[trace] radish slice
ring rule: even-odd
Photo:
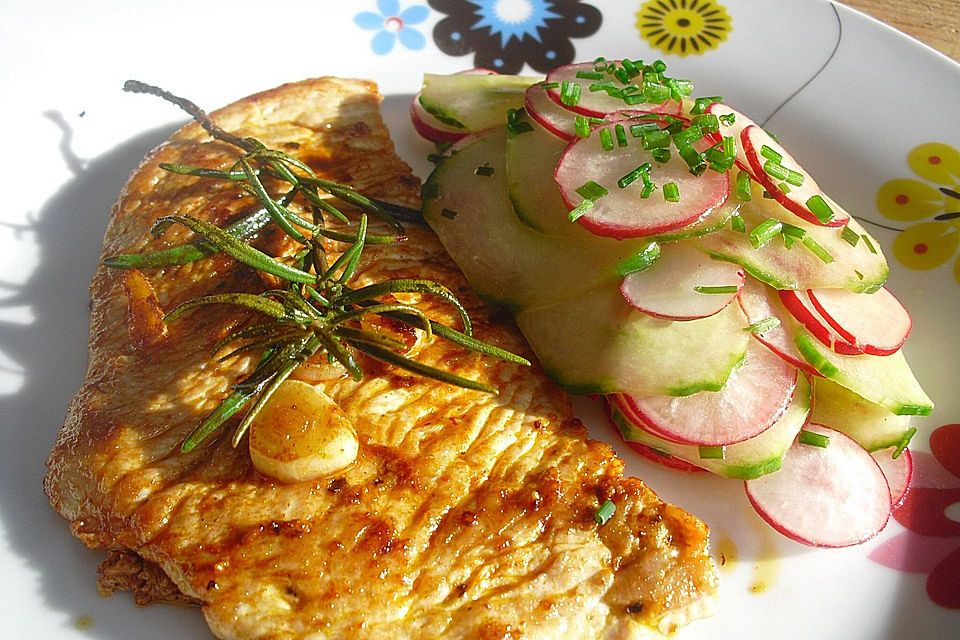
[[[744,283],[745,275],[740,267],[732,263],[714,260],[687,244],[669,244],[655,262],[644,270],[631,273],[623,279],[620,289],[623,296],[633,307],[652,316],[672,320],[692,320],[707,317],[719,312],[736,297]]]
[[[469,134],[462,129],[447,125],[428,112],[420,103],[420,93],[417,93],[412,99],[410,107],[410,117],[414,128],[420,136],[429,141],[436,143],[445,143],[456,142]],[[465,75],[497,75],[496,71],[480,68],[476,68],[458,72]]]
[[[738,301],[751,326],[766,321],[772,317],[780,323],[761,332],[752,332],[753,337],[785,361],[811,375],[823,376],[801,356],[786,325],[789,314],[783,307],[775,290],[749,277],[740,292]]]
[[[850,216],[846,211],[824,193],[810,175],[805,172],[787,151],[759,126],[749,125],[741,133],[741,144],[750,166],[750,172],[754,179],[761,184],[772,197],[790,212],[813,224],[832,227],[842,226],[849,222]],[[764,168],[767,161],[796,172],[803,181],[800,185],[789,185],[789,190],[785,193],[778,185],[783,181],[774,179]],[[821,206],[826,205],[831,210],[822,212],[823,220],[817,214],[811,200],[820,198]],[[781,160],[775,162],[763,156],[765,146],[769,153],[781,155]]]
[[[796,320],[800,322],[808,331],[822,343],[830,348],[836,353],[843,355],[863,355],[863,351],[840,336],[820,314],[811,301],[807,291],[781,290],[777,292],[784,306]]]
[[[913,461],[909,449],[904,449],[898,457],[894,459],[890,450],[876,451],[872,455],[886,478],[890,489],[891,508],[895,510],[902,504],[908,491],[913,472]]]
[[[574,122],[576,115],[553,101],[547,94],[542,83],[537,83],[527,89],[525,95],[525,107],[529,115],[547,130],[558,137],[568,141],[574,140],[577,136]]]
[[[601,81],[591,79],[577,78],[577,73],[594,73],[594,62],[572,64],[555,68],[546,75],[546,82],[551,85],[556,82],[558,85],[547,90],[547,95],[560,107],[578,114],[593,117],[602,118],[615,113],[635,111],[666,113],[672,115],[680,115],[680,105],[677,101],[669,100],[662,103],[642,103],[629,105],[623,99],[610,96],[606,91],[591,91],[590,86]],[[576,105],[565,105],[561,99],[561,87],[563,82],[573,82],[581,87],[580,99]],[[618,86],[624,86],[614,75],[604,73],[604,81],[612,81]]]
[[[664,164],[656,163],[649,151],[642,149],[641,142],[629,135],[629,121],[610,123],[597,127],[588,138],[580,138],[571,143],[560,158],[555,177],[567,207],[572,211],[586,199],[576,191],[593,181],[601,186],[606,193],[595,198],[594,204],[577,220],[587,229],[597,235],[618,238],[647,236],[676,230],[695,222],[714,208],[723,205],[730,193],[729,174],[709,171],[698,177],[691,175],[685,162],[676,153]],[[642,184],[640,178],[622,190],[617,181],[645,163],[651,164],[649,177],[659,188],[647,198],[641,198]],[[617,126],[626,128],[627,145],[621,147],[614,142],[614,148],[606,152],[601,145],[601,132],[607,131],[615,142]],[[668,202],[662,195],[663,185],[674,182],[679,188],[679,202]]]
[[[623,401],[652,432],[666,439],[683,444],[706,446],[719,446],[735,444],[756,436],[774,424],[783,414],[792,401],[799,371],[754,340],[748,344],[745,363],[733,371],[725,386],[718,392],[704,391],[683,397],[659,396],[644,397],[622,396]]]
[[[808,289],[809,299],[817,311],[842,338],[868,354],[877,355],[890,355],[900,349],[912,329],[912,321],[910,315],[896,297],[884,287],[872,294],[856,293],[841,289]]]
[[[712,103],[703,112],[718,116],[733,116],[733,124],[726,124],[721,120],[719,131],[707,135],[715,142],[721,142],[724,137],[733,137],[736,143],[737,155],[736,163],[739,168],[753,174],[748,159],[740,142],[742,131],[748,127],[756,124],[753,120],[741,113],[721,103]]]
[[[612,401],[611,396],[604,396],[603,401],[604,411],[609,423],[625,443],[636,452],[648,460],[666,468],[683,472],[705,472],[706,470],[677,457],[653,448],[645,444],[626,440],[618,425],[613,418],[611,405]],[[645,425],[634,425],[638,428],[645,429]]]
[[[777,531],[798,542],[817,547],[842,547],[858,544],[874,536],[886,526],[891,512],[890,492],[886,479],[872,456],[844,434],[820,425],[808,424],[804,430],[829,437],[828,446],[820,447],[796,442],[787,453],[778,472],[745,482],[746,495],[757,513]]]

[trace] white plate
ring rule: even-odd
[[[12,0],[0,4],[0,63],[3,199],[0,215],[0,550],[3,636],[19,638],[209,638],[199,611],[163,606],[138,610],[127,595],[101,600],[95,590],[95,571],[102,554],[84,550],[46,503],[41,487],[45,458],[85,368],[87,329],[87,289],[112,201],[137,161],[184,119],[158,100],[119,91],[127,77],[146,79],[212,108],[284,81],[325,74],[374,78],[387,96],[385,110],[401,151],[423,175],[427,146],[416,139],[406,121],[406,107],[423,71],[450,72],[474,65],[473,55],[451,56],[440,52],[432,36],[444,13],[423,0],[399,0],[402,10],[416,6],[389,54],[375,54],[371,43],[379,30],[364,30],[354,20],[359,12],[393,12],[392,1],[360,0],[336,3],[320,0],[212,3],[174,1],[149,3]],[[560,53],[572,43],[578,57],[665,57],[674,75],[693,78],[699,95],[717,94],[771,128],[837,200],[866,220],[902,229],[960,209],[960,201],[940,191],[924,221],[889,220],[878,209],[876,196],[886,182],[904,177],[960,192],[960,166],[945,153],[938,166],[921,157],[908,164],[910,150],[930,141],[960,148],[960,65],[850,9],[817,0],[664,0],[666,21],[685,17],[670,6],[723,7],[733,28],[710,51],[682,57],[655,52],[636,27],[643,0],[587,1],[602,10],[602,24],[582,5],[579,28],[594,35],[554,40]],[[686,629],[678,638],[956,638],[960,611],[933,604],[925,588],[926,572],[960,546],[960,496],[953,489],[938,536],[918,535],[894,521],[878,539],[849,550],[816,550],[793,544],[765,527],[748,507],[739,483],[712,477],[680,475],[658,470],[620,446],[630,468],[666,497],[703,517],[713,528],[714,554],[724,553],[721,613]],[[960,345],[954,328],[960,305],[956,244],[947,247],[943,265],[923,271],[906,268],[889,248],[900,233],[870,226],[887,247],[893,273],[889,284],[913,311],[916,328],[906,350],[921,382],[938,404],[934,416],[917,421],[916,450],[924,451],[933,428],[960,421],[960,400],[956,391]],[[907,261],[937,255],[936,241],[954,243],[960,231],[955,220],[927,229],[927,236],[904,240]],[[491,15],[517,20],[529,9],[552,5],[544,0],[474,1]],[[869,557],[883,545],[900,551],[913,573],[899,572]],[[919,454],[928,476],[959,487],[960,479],[936,467],[933,456]],[[447,44],[498,41],[498,34],[476,28]],[[587,402],[581,408],[599,438],[616,440]],[[433,0],[435,7],[474,5]],[[955,579],[950,592],[956,601],[960,586]]]

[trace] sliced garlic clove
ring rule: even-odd
[[[346,415],[332,399],[312,385],[300,381],[286,380],[275,392],[251,424],[249,434],[249,449],[255,468],[264,475],[285,482],[295,482],[312,480],[338,472],[352,464],[358,454],[358,440],[355,430]]]

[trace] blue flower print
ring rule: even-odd
[[[386,55],[392,51],[397,39],[403,47],[412,50],[419,50],[425,47],[426,41],[424,35],[408,25],[420,24],[425,21],[429,14],[429,9],[422,5],[413,5],[401,11],[399,0],[378,0],[377,5],[379,13],[366,11],[356,14],[354,21],[356,25],[365,30],[377,32],[371,42],[372,51],[378,55]]]

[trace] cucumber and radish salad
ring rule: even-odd
[[[423,187],[423,215],[480,295],[507,306],[549,375],[569,392],[602,394],[611,424],[639,453],[680,471],[703,470],[744,482],[748,502],[776,530],[808,546],[839,547],[861,543],[881,531],[909,485],[911,416],[928,415],[934,406],[912,373],[901,349],[912,328],[909,312],[884,285],[889,271],[878,242],[804,170],[774,136],[716,96],[694,97],[692,82],[670,77],[663,61],[599,59],[557,68],[543,77],[507,76],[481,69],[452,75],[427,75],[410,111],[421,136],[438,144],[437,165]]]

